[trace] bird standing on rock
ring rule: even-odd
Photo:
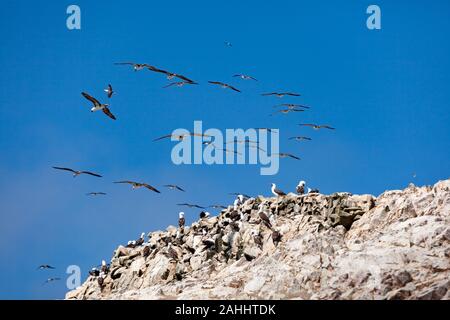
[[[184,228],[185,224],[184,212],[179,212],[179,218],[178,223],[180,228]]]
[[[302,195],[305,193],[305,186],[306,182],[304,181],[300,181],[296,188],[296,190],[297,194]]]

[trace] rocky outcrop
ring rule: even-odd
[[[90,276],[82,286],[66,294],[66,299],[450,299],[450,180],[444,180],[432,186],[418,187],[411,185],[404,190],[387,191],[377,198],[370,195],[352,195],[348,193],[295,195],[291,194],[281,198],[251,198],[235,207],[231,205],[216,217],[202,219],[185,228],[168,227],[166,231],[151,232],[145,245],[129,248],[120,246],[114,253],[107,273]],[[265,212],[271,223],[263,223],[258,212]]]

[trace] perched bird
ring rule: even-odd
[[[104,195],[105,195],[107,194],[103,192],[90,192],[85,195],[91,196]]]
[[[108,84],[108,87],[105,89],[103,90],[107,93],[107,97],[109,98],[113,97],[111,96],[116,92],[114,92],[111,84]]]
[[[110,268],[109,264],[107,264],[105,260],[102,260],[101,269],[100,269],[102,273],[107,274],[109,273]]]
[[[259,81],[253,77],[252,77],[248,75],[240,74],[236,74],[232,76],[235,77],[239,77],[244,80],[250,80]]]
[[[47,264],[43,264],[45,265],[41,265],[36,269],[40,270],[49,269],[54,269],[56,268]]]
[[[82,92],[82,95],[88,100],[92,102],[93,106],[91,109],[91,112],[102,110],[104,114],[111,118],[111,119],[116,120],[116,118],[111,112],[108,107],[110,105],[108,104],[101,104],[99,101],[88,94],[84,92]]]
[[[272,239],[274,244],[276,245],[281,241],[282,237],[281,233],[278,231],[274,230],[272,233]]]
[[[254,242],[261,250],[263,247],[263,239],[262,235],[256,230],[255,229],[251,230],[251,234],[253,237]]]
[[[179,212],[179,218],[178,223],[180,228],[182,228],[186,225],[185,224],[184,212]]]
[[[241,92],[241,91],[234,87],[228,84],[216,81],[208,81],[208,83],[221,86],[223,88],[228,88],[233,90],[237,92]]]
[[[278,190],[275,183],[272,183],[271,191],[274,195],[278,197],[281,196],[286,196],[286,193],[285,193],[279,189]]]
[[[136,246],[136,242],[135,240],[131,240],[127,242],[126,248],[135,248]]]
[[[296,188],[296,192],[301,195],[304,194],[305,190],[305,186],[306,182],[304,181],[300,181],[297,186]]]
[[[299,108],[310,109],[310,107],[308,106],[303,105],[299,104],[293,104],[283,103],[285,104],[281,104],[274,106],[274,108],[279,107],[287,107],[289,109],[294,109]]]
[[[195,85],[198,83],[187,81],[181,81],[177,82],[174,82],[170,83],[162,88],[167,88],[172,86],[181,87],[187,84]]]
[[[185,190],[178,186],[176,185],[171,184],[167,185],[164,185],[164,187],[166,187],[170,189],[171,190],[178,190],[184,192],[185,192]]]
[[[157,193],[159,193],[161,192],[152,186],[146,183],[135,182],[133,181],[118,181],[113,183],[122,184],[130,184],[132,185],[132,189],[136,189],[144,187],[148,189]]]
[[[188,133],[186,134],[177,135],[173,134],[168,134],[155,139],[152,141],[158,141],[163,139],[168,138],[174,139],[180,141],[184,140],[185,138],[190,136],[207,137],[212,137],[209,135],[198,133]]]
[[[48,283],[61,280],[59,277],[51,277],[53,278],[49,278],[42,284],[44,285]]]
[[[197,204],[181,203],[177,204],[179,206],[186,206],[190,208],[206,209],[205,207],[197,205]]]
[[[144,63],[142,65],[142,63],[124,62],[119,62],[117,63],[113,63],[116,65],[131,65],[133,67],[134,71],[138,71],[143,69],[146,68],[153,67],[149,65]]]
[[[273,96],[273,95],[278,97],[281,98],[285,96],[301,96],[301,95],[297,93],[285,92],[272,92],[270,93],[264,93],[260,95],[265,96]]]
[[[142,252],[142,256],[144,257],[148,257],[150,254],[150,249],[151,251],[150,244],[149,246],[148,244],[144,246]]]
[[[295,137],[290,137],[289,140],[303,141],[306,140],[311,141],[312,139],[308,137],[304,136],[293,136]]]
[[[288,157],[296,160],[300,160],[302,159],[294,155],[287,153],[275,153],[272,155],[277,155],[281,158],[286,158]]]
[[[92,172],[86,171],[84,171],[74,170],[70,168],[63,167],[59,167],[53,166],[53,168],[59,170],[68,171],[73,173],[73,177],[77,177],[78,175],[85,174],[91,175],[97,177],[103,177],[100,175]]]
[[[334,130],[336,129],[332,127],[327,125],[308,124],[298,124],[301,126],[307,126],[311,127],[316,130],[318,130],[323,128],[327,129]]]
[[[279,110],[269,115],[272,116],[278,113],[287,114],[293,112],[303,112],[306,110],[302,109],[297,109],[291,108],[293,109],[285,109]]]
[[[180,260],[179,259],[177,251],[174,250],[171,242],[169,242],[166,253],[168,257],[176,261]]]
[[[209,217],[210,215],[210,213],[205,211],[201,211],[199,215],[200,219],[204,219]]]
[[[262,208],[260,208],[259,212],[258,210],[258,215],[260,219],[260,221],[266,225],[270,230],[272,227],[269,217],[263,212]]]
[[[100,274],[100,270],[94,267],[95,268],[93,268],[89,271],[89,275],[96,277],[98,277]]]
[[[316,194],[320,193],[319,189],[316,188],[312,189],[308,188],[308,194]]]
[[[142,232],[140,237],[135,241],[135,246],[139,246],[143,244],[145,241],[145,234],[146,233]]]

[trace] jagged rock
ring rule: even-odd
[[[230,224],[227,219],[235,210],[231,205],[217,216],[200,220],[185,228],[183,233],[176,237],[178,228],[171,226],[165,231],[156,231],[149,234],[149,255],[142,256],[143,246],[132,249],[118,246],[111,260],[111,270],[99,287],[98,277],[89,277],[81,287],[66,294],[67,299],[322,299],[450,299],[450,180],[444,180],[432,186],[418,187],[411,185],[404,190],[387,191],[376,198],[370,195],[353,195],[349,193],[289,195],[282,198],[251,198],[235,209],[248,217],[242,222],[239,215],[234,215],[235,221]],[[258,215],[259,203],[266,202],[273,229],[260,223]],[[167,256],[167,245],[170,241],[178,259]],[[272,236],[274,229],[282,234],[281,240],[275,246]],[[257,245],[254,239],[255,233],[260,238]]]

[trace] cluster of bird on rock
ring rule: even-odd
[[[168,80],[177,79],[164,86],[164,88],[173,87],[179,87],[191,85],[198,85],[199,83],[181,74],[168,71],[145,63],[125,62],[119,62],[115,65],[120,65],[131,66],[134,71],[146,70],[165,75]],[[112,113],[107,103],[102,103],[98,100],[86,92],[82,92],[81,95],[92,103],[91,112],[101,111],[112,120],[117,120],[116,116]],[[299,112],[303,112],[311,108],[303,104],[283,103],[273,107],[280,109],[269,115],[294,113]],[[127,184],[131,185],[133,189],[144,188],[159,194],[160,190],[147,183],[128,180],[121,180],[113,183],[120,184]],[[94,268],[90,271],[90,275],[99,277],[99,281],[100,287],[104,275],[108,274],[109,270],[109,265],[102,261],[102,265]],[[101,178],[101,175],[90,171],[76,170],[66,167],[53,166],[54,169],[70,172],[76,177],[83,174]],[[179,135],[167,134],[153,140],[156,141],[169,138],[176,140],[182,140],[189,136],[196,136],[207,137],[207,135],[193,132],[188,134]],[[205,210],[208,208],[225,209],[228,207],[217,204],[208,206],[186,203],[180,203],[176,205]],[[269,92],[260,94],[263,96],[271,96],[282,98],[286,96],[291,97],[299,97],[300,93],[290,92]],[[209,84],[214,85],[240,93],[241,90],[230,84],[219,81],[208,81]],[[258,147],[258,142],[246,139],[242,141],[235,140],[230,142],[225,142],[225,146],[222,150],[228,152],[226,148],[226,144],[233,143],[244,143],[249,147]],[[320,125],[308,123],[301,123],[298,125],[310,127],[316,130],[323,129],[335,130],[336,129],[328,125]],[[135,247],[143,245],[145,235],[144,233],[136,240],[128,241],[127,247]],[[229,223],[234,229],[240,229],[236,221],[242,218],[242,213],[232,217]],[[234,204],[234,207],[252,197],[241,194],[233,194],[238,196]],[[259,215],[262,223],[272,230],[269,218],[261,211]],[[242,74],[234,74],[232,78],[238,78],[244,80],[259,81],[250,75]],[[185,221],[184,212],[180,212],[178,224],[180,228],[180,233],[184,229]],[[271,189],[273,194],[277,197],[282,197],[286,195],[273,184]],[[115,92],[111,84],[104,90],[108,99],[113,97]],[[163,187],[182,192],[185,192],[184,188],[174,184],[168,184]],[[312,139],[306,136],[292,136],[288,140],[303,141],[307,141]],[[305,184],[302,180],[296,188],[297,193],[301,194],[305,193]],[[281,158],[287,157],[299,160],[301,158],[289,153],[278,153],[277,155]],[[176,252],[172,249],[173,243],[168,243],[167,251],[169,256],[176,258]],[[280,241],[282,235],[277,231],[273,229],[273,241]],[[200,214],[200,219],[208,219],[210,213],[203,210]],[[86,193],[90,196],[106,195],[106,193],[99,191]],[[271,132],[278,129],[266,128],[254,128]],[[40,269],[52,269],[53,267],[46,265],[42,265]],[[51,278],[46,281],[51,282],[60,278]],[[211,144],[214,142],[206,141],[202,144]],[[227,46],[231,47],[231,43],[226,42]],[[310,190],[309,192],[319,192],[316,190]]]

